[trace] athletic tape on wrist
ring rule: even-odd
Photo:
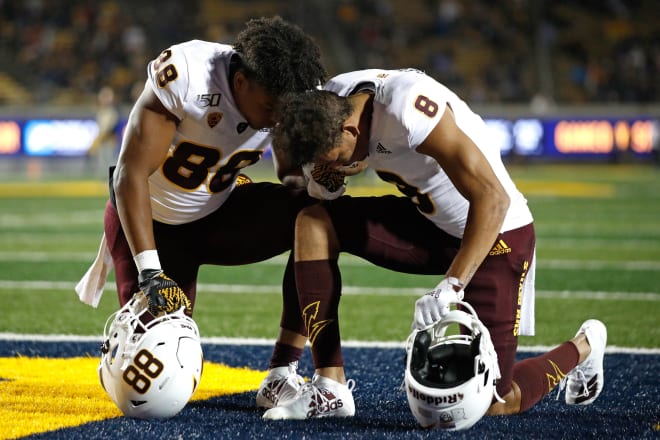
[[[158,255],[157,250],[145,250],[134,256],[134,261],[136,265],[138,272],[147,269],[152,269],[161,270],[161,266]]]
[[[456,277],[448,276],[450,277],[446,277],[446,279],[449,285],[450,285],[453,287],[458,287],[460,291],[461,290],[462,290],[464,286],[464,283],[457,278]]]

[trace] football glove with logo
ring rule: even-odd
[[[164,312],[167,313],[172,313],[184,306],[187,312],[191,312],[191,303],[183,291],[171,278],[164,274],[162,270],[150,269],[145,269],[140,272],[138,279],[140,290],[146,295],[148,302],[148,310],[152,315],[157,316]]]
[[[413,329],[421,329],[429,326],[438,321],[450,311],[449,304],[463,299],[464,293],[463,289],[457,292],[454,288],[461,286],[460,282],[455,278],[451,277],[447,277],[440,282],[434,290],[424,295],[416,301],[415,306]]]
[[[333,169],[325,165],[308,163],[302,166],[304,176],[307,183],[307,190],[309,195],[315,198],[323,200],[333,200],[339,197],[344,193],[346,188],[344,175],[341,171]]]

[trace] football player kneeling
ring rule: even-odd
[[[198,328],[195,322],[184,313],[184,307],[173,313],[163,315],[144,323],[141,317],[147,320],[148,307],[147,300],[143,293],[139,292],[127,304],[109,317],[105,325],[101,359],[98,369],[101,384],[108,395],[126,417],[146,419],[161,419],[173,417],[181,411],[195,393],[201,378],[203,362],[203,356]]]

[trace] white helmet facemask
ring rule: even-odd
[[[191,398],[200,382],[203,365],[203,356],[198,328],[195,322],[183,312],[183,308],[173,313],[160,316],[146,323],[142,322],[152,316],[147,311],[147,302],[145,297],[140,291],[123,307],[108,318],[104,331],[101,360],[98,369],[99,377],[104,390],[126,417],[149,419],[160,419],[172,417],[179,413]]]
[[[435,323],[423,329],[413,331],[407,340],[406,349],[407,354],[404,382],[409,406],[416,420],[423,428],[438,428],[450,431],[468,429],[483,417],[494,399],[503,402],[497,393],[495,386],[500,374],[496,353],[487,328],[481,323],[472,307],[465,301],[457,301],[453,304],[460,304],[466,311],[452,310]],[[463,334],[446,334],[450,327],[464,327]]]

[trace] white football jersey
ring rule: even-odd
[[[485,125],[481,117],[470,110],[466,103],[450,90],[422,72],[413,69],[399,70],[386,70],[370,69],[342,74],[333,78],[324,85],[324,89],[332,91],[342,96],[347,96],[362,90],[372,90],[375,94],[370,133],[368,156],[365,160],[380,178],[397,186],[401,192],[412,199],[420,211],[444,231],[458,238],[462,238],[468,213],[469,203],[458,191],[435,159],[429,156],[416,152],[416,148],[424,141],[441,118],[447,105],[452,109],[458,126],[477,146],[483,153],[511,199],[511,203],[500,232],[515,229],[531,223],[533,219],[525,198],[517,189],[502,162],[499,149],[488,141]]]
[[[153,219],[170,224],[188,223],[201,218],[216,210],[227,198],[235,185],[235,178],[240,169],[258,161],[271,140],[267,130],[255,130],[250,128],[234,102],[229,83],[229,69],[230,59],[234,51],[230,45],[194,40],[173,46],[162,52],[159,57],[149,63],[147,81],[165,107],[180,120],[166,159],[158,170],[149,179]]]

